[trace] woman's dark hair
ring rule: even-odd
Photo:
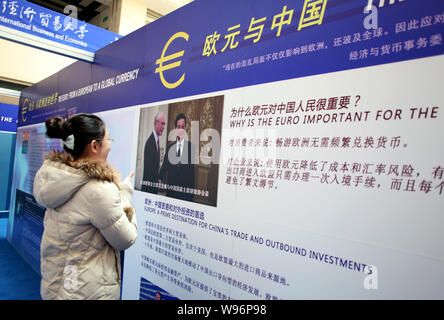
[[[46,135],[50,138],[58,138],[64,140],[70,135],[74,135],[74,149],[72,150],[64,146],[64,150],[75,157],[79,157],[83,152],[86,146],[93,140],[101,141],[104,137],[105,133],[105,124],[100,118],[92,114],[81,113],[73,116],[66,120],[59,116],[47,119],[45,122],[46,128]]]

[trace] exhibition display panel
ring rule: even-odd
[[[55,115],[68,116],[81,112],[94,113],[103,118],[114,142],[108,160],[124,176],[135,170],[132,204],[138,217],[138,240],[125,252],[122,299],[134,299],[442,299],[444,283],[443,203],[444,195],[444,141],[440,138],[444,121],[442,113],[444,53],[444,1],[430,0],[372,1],[315,0],[253,0],[233,1],[197,0],[95,52],[95,63],[77,62],[21,93],[8,234],[8,239],[38,273],[43,211],[32,196],[33,178],[49,149],[60,149],[60,142],[46,138],[44,120]],[[165,119],[157,144],[150,142],[158,117]],[[176,140],[181,124],[186,131],[183,145]]]

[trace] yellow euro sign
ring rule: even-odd
[[[156,60],[156,65],[160,65],[155,69],[155,73],[159,73],[160,78],[162,83],[166,88],[173,89],[177,87],[184,81],[185,77],[185,72],[179,80],[173,83],[170,83],[165,80],[163,73],[163,71],[175,68],[180,66],[182,61],[178,61],[165,65],[162,64],[176,58],[182,57],[184,54],[184,50],[172,54],[165,57],[165,53],[169,46],[174,40],[178,38],[182,38],[188,41],[189,37],[188,33],[182,32],[178,32],[171,37],[167,42],[163,50],[160,58]]]
[[[21,114],[22,118],[22,121],[23,123],[26,122],[27,118],[25,115],[26,115],[28,107],[27,105],[29,102],[28,98],[26,98],[23,103],[22,108]]]

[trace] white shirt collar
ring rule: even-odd
[[[156,149],[158,145],[159,138],[155,131],[153,129],[153,134],[155,139],[156,145]]]
[[[182,155],[183,143],[184,145],[184,139],[180,139],[182,140],[177,141],[176,146],[177,144],[176,149],[177,150],[181,149],[180,150]]]

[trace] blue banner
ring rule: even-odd
[[[26,1],[21,0],[7,1],[1,1],[0,6],[0,25],[20,31],[49,40],[76,48],[90,52],[93,52],[122,37],[120,35],[101,28],[67,16]]]
[[[206,0],[194,2],[96,52],[96,63],[91,65],[79,61],[65,69],[58,74],[70,74],[57,79],[57,75],[23,91],[20,110],[19,126],[41,122],[44,118],[70,108],[78,112],[96,112],[133,105],[263,83],[376,65],[443,54],[444,50],[442,38],[444,31],[444,2],[439,0],[407,0],[385,5],[365,14],[366,1],[346,0],[331,0],[227,1]],[[365,19],[370,20],[375,13],[378,17],[366,27]],[[190,20],[190,15],[200,18]],[[46,112],[36,112],[43,107]]]
[[[0,132],[16,133],[17,125],[18,105],[12,105],[0,103]]]
[[[0,103],[0,181],[3,181],[0,185],[0,210],[9,210],[9,203],[10,197],[12,169],[14,156],[14,150],[16,138],[18,107],[17,105],[13,105]]]

